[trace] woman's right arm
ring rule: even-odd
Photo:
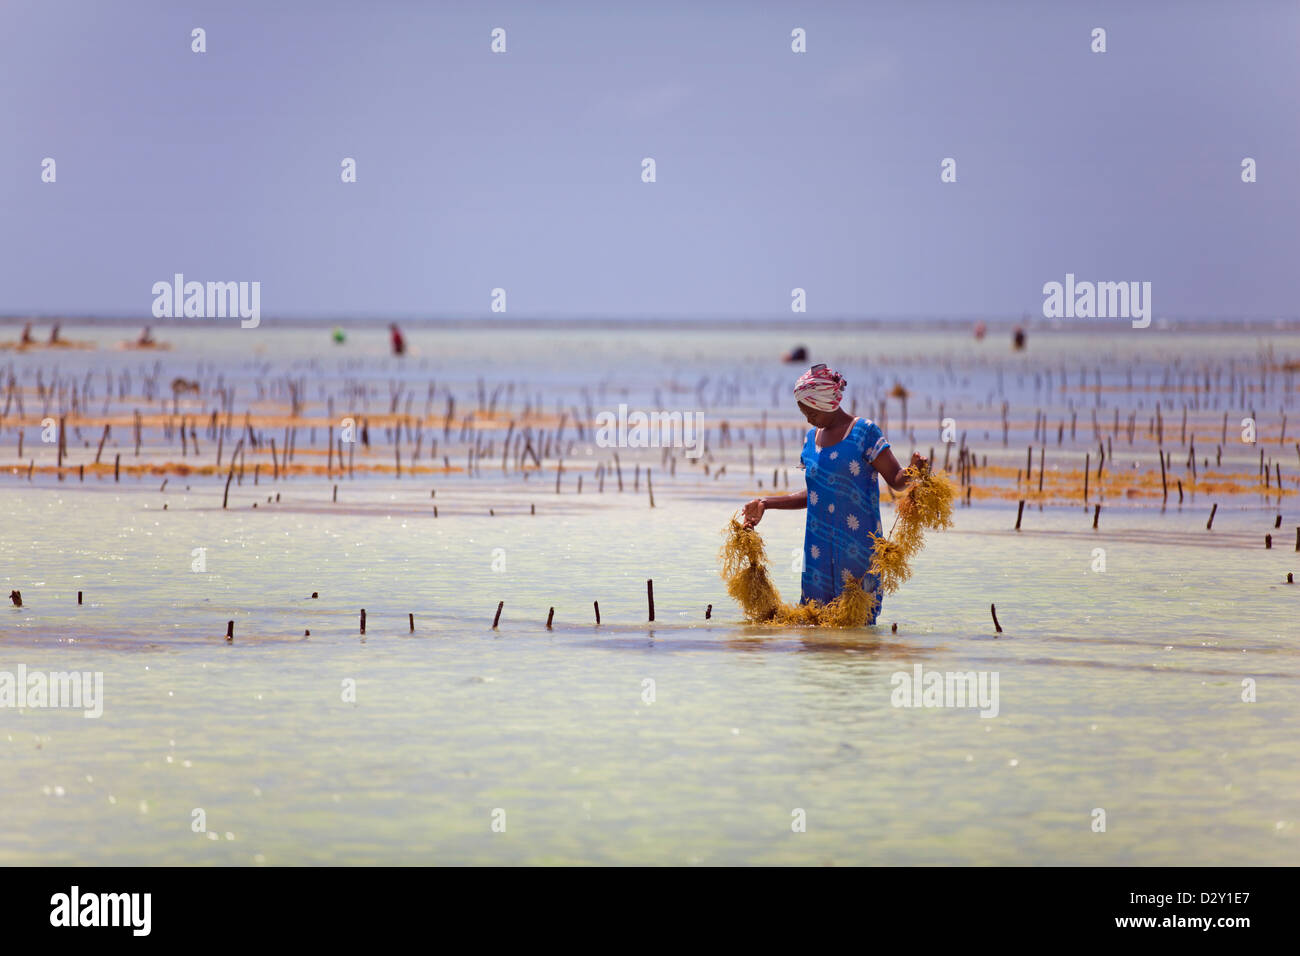
[[[807,507],[807,490],[793,494],[754,499],[744,506],[744,523],[746,527],[754,527],[760,520],[767,509],[785,510],[799,510]]]

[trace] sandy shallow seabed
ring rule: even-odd
[[[977,500],[917,558],[915,578],[886,602],[876,629],[785,632],[741,625],[716,573],[720,531],[733,507],[757,491],[737,445],[722,480],[661,477],[654,452],[656,507],[629,486],[596,494],[582,442],[559,496],[550,464],[537,476],[385,476],[339,482],[309,476],[233,486],[226,512],[218,477],[77,480],[12,473],[14,429],[1,428],[0,586],[22,589],[24,608],[0,608],[0,669],[103,671],[104,716],[49,709],[1,710],[0,863],[228,863],[1296,864],[1300,813],[1298,586],[1294,494],[1106,502],[1096,532],[1082,503],[1029,503],[1017,535],[1014,500]],[[975,710],[891,707],[891,674],[923,669],[998,672],[1000,714],[987,720]],[[770,513],[762,526],[782,594],[795,598],[803,515]],[[881,374],[911,382],[919,448],[935,444],[935,410],[923,411],[927,387],[960,409],[961,381],[924,383],[919,361]],[[204,359],[182,347],[161,360],[178,374],[241,368],[221,341]],[[695,357],[734,347],[722,336],[664,348],[684,380],[695,381]],[[970,367],[969,410],[990,391],[989,368]],[[559,341],[548,377],[587,361]],[[977,454],[1001,455],[1000,425],[989,443],[971,433]],[[1012,438],[1004,462],[1024,464],[1026,435]],[[645,579],[654,578],[657,621],[646,624]],[[1186,340],[1189,362],[1221,348]],[[1296,468],[1285,447],[1276,454],[1292,487]],[[375,372],[376,408],[387,405],[384,372]],[[1107,832],[1092,832],[1093,808],[1106,809]],[[1005,633],[995,639],[988,604],[995,601]],[[1242,702],[1243,678],[1256,681],[1258,701]],[[1053,412],[1047,462],[1052,474],[1058,414]],[[205,811],[208,834],[191,831],[194,809]],[[793,810],[806,811],[807,832],[791,832]],[[1097,546],[1106,549],[1106,573],[1091,571]],[[193,549],[205,548],[206,572],[192,571]],[[495,808],[506,811],[506,832],[491,830]],[[343,681],[356,681],[356,703],[342,700]],[[1212,533],[1204,529],[1211,500],[1220,503]],[[756,364],[775,339],[741,355]],[[73,447],[73,467],[95,450]],[[627,357],[632,379],[646,358]],[[581,497],[570,483],[587,468]]]

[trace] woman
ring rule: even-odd
[[[879,577],[869,574],[873,545],[871,534],[882,534],[877,474],[895,491],[905,491],[909,482],[876,423],[851,416],[840,407],[846,383],[843,377],[825,365],[816,365],[798,379],[793,391],[800,410],[811,425],[801,452],[801,467],[805,469],[806,490],[795,494],[755,499],[744,506],[745,525],[755,526],[768,509],[785,510],[807,509],[801,603],[833,600],[842,589],[844,570],[862,582],[864,590],[875,597],[875,609],[866,623],[874,625],[881,601]],[[911,464],[918,465],[926,460],[914,453]]]

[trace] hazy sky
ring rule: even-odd
[[[5,0],[0,9],[0,313],[148,315],[159,279],[260,281],[264,316],[488,316],[492,289],[506,289],[508,316],[790,316],[791,288],[805,288],[809,316],[1041,315],[1044,283],[1065,278],[1151,281],[1155,315],[1297,315],[1300,292],[1300,3],[1278,2],[974,2],[839,3],[603,2],[136,2]],[[357,183],[339,181],[343,157],[356,158]],[[957,183],[939,182],[943,158],[956,159]],[[1107,53],[1090,52],[1092,28],[1106,29]],[[1241,182],[1242,158],[1256,159],[1258,183]],[[206,29],[207,53],[191,52],[192,28]],[[506,29],[507,53],[490,52],[494,27]],[[793,28],[806,29],[807,53],[791,52]],[[656,183],[641,182],[642,158],[656,160]],[[56,160],[56,183],[40,181],[44,158]]]

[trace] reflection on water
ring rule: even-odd
[[[679,500],[652,517],[611,508],[598,518],[612,537],[585,541],[572,515],[386,521],[381,535],[356,516],[302,519],[287,499],[279,513],[229,515],[220,525],[178,496],[165,517],[145,510],[149,492],[116,494],[114,507],[80,508],[75,529],[60,519],[75,499],[35,487],[5,499],[5,546],[25,584],[23,609],[4,609],[3,659],[36,668],[104,671],[106,704],[101,720],[51,710],[0,711],[0,747],[7,765],[0,801],[9,822],[0,861],[209,862],[1089,863],[1296,862],[1297,775],[1293,739],[1300,675],[1292,629],[1295,593],[1274,583],[1287,556],[1257,549],[1218,567],[1189,561],[1179,548],[1109,539],[1109,576],[1087,574],[1089,548],[1060,535],[1005,537],[997,510],[959,510],[957,534],[937,536],[918,560],[916,578],[886,602],[879,627],[857,631],[789,631],[737,624],[712,566],[718,539],[693,530],[719,524],[720,502]],[[997,671],[1001,713],[891,707],[891,675],[917,665],[940,671]],[[1188,533],[1200,517],[1135,515],[1151,535]],[[799,541],[796,520],[764,524],[773,552]],[[644,579],[654,576],[658,621],[645,624]],[[193,808],[202,807],[220,840],[190,831]],[[1037,522],[1064,531],[1077,516],[1046,511]],[[207,573],[191,572],[189,553],[208,546]],[[994,597],[1006,632],[995,639],[987,612]],[[1108,833],[1090,831],[1093,808],[1108,810]],[[490,811],[507,809],[507,833],[491,832]],[[507,571],[491,571],[491,548],[506,547]],[[11,531],[25,521],[40,532],[29,546]],[[1242,678],[1258,682],[1258,702],[1242,703]],[[794,809],[807,812],[807,833],[790,832]],[[356,704],[341,699],[344,680],[356,681]],[[499,630],[490,627],[497,600],[506,601]],[[589,601],[600,599],[603,625],[595,627]],[[368,609],[365,643],[357,631],[360,607]],[[777,570],[780,587],[796,587],[796,575]],[[225,645],[225,620],[234,618],[236,641]]]

